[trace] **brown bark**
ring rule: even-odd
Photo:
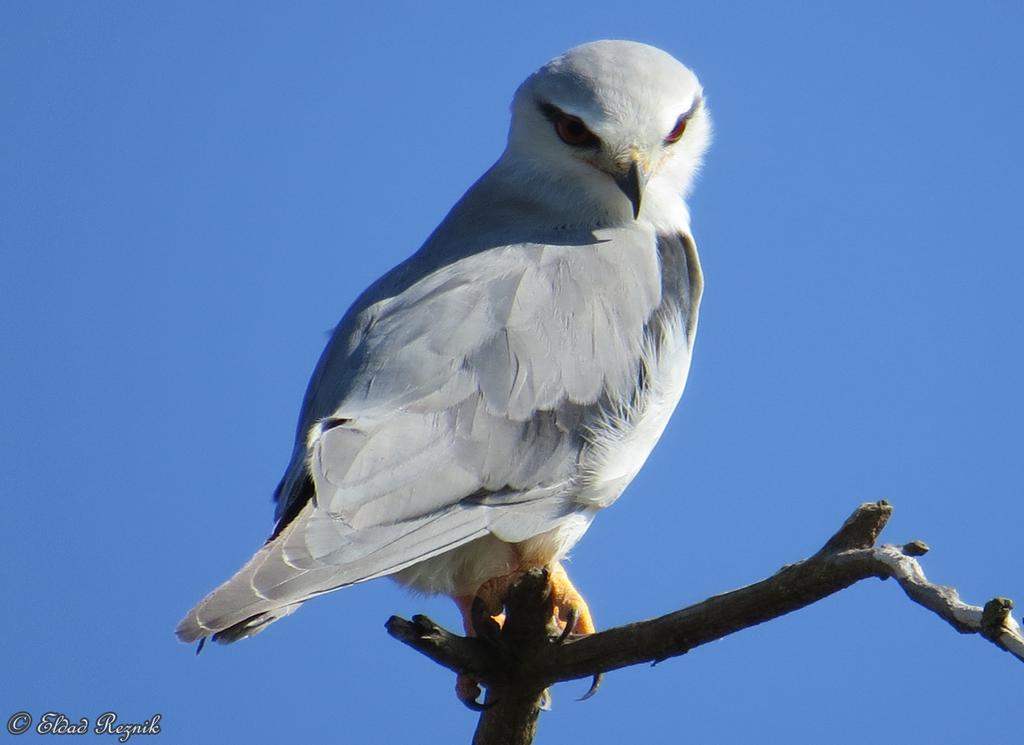
[[[386,625],[391,635],[453,671],[470,674],[488,687],[487,703],[477,729],[474,745],[530,745],[548,686],[556,682],[594,676],[626,666],[663,660],[733,633],[805,607],[866,578],[895,579],[910,598],[940,616],[962,633],[976,633],[1024,661],[1024,635],[1011,613],[1014,604],[1006,598],[993,598],[982,608],[962,603],[955,589],[929,583],[916,559],[929,549],[922,541],[876,547],[875,542],[893,511],[889,504],[883,501],[862,504],[815,555],[785,567],[771,577],[658,618],[625,625],[584,637],[559,641],[552,624],[546,573],[539,571],[525,575],[509,597],[506,626],[489,641],[452,634],[422,615],[409,621],[393,616]]]

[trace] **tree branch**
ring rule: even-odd
[[[929,550],[920,540],[902,546],[873,544],[893,512],[888,502],[862,504],[815,555],[787,566],[771,577],[658,618],[630,624],[559,643],[552,627],[546,572],[529,573],[516,587],[507,605],[508,619],[496,644],[452,634],[423,616],[415,616],[411,622],[395,616],[386,625],[391,635],[449,669],[470,675],[487,685],[490,708],[483,714],[474,743],[481,745],[496,743],[530,744],[546,687],[556,682],[588,677],[631,665],[661,661],[733,633],[805,607],[866,578],[894,578],[912,600],[940,616],[961,633],[976,633],[1024,662],[1024,635],[1011,613],[1013,602],[1005,598],[993,598],[983,608],[962,603],[956,589],[929,583],[917,559]]]

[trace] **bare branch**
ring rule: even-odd
[[[435,662],[457,673],[466,673],[482,679],[482,674],[493,667],[496,661],[491,659],[491,650],[479,639],[463,637],[448,631],[424,615],[414,615],[411,621],[395,616],[390,617],[384,626],[391,636],[420,652]]]
[[[551,639],[559,634],[553,618],[553,606],[547,569],[529,571],[513,587],[507,602],[507,616],[501,629],[498,650],[505,659],[503,667],[507,670],[519,671],[521,660],[539,657],[551,646]],[[546,685],[536,679],[524,678],[514,673],[508,679],[488,683],[486,707],[480,718],[473,741],[474,745],[529,745],[533,742],[538,717],[547,700]]]
[[[997,597],[981,607],[964,604],[955,589],[928,582],[917,559],[928,551],[927,545],[917,540],[902,546],[873,544],[893,512],[888,502],[863,503],[815,555],[787,566],[771,577],[658,618],[630,624],[561,643],[544,618],[550,619],[550,601],[533,576],[508,602],[509,619],[501,633],[501,644],[495,645],[453,635],[421,615],[409,622],[393,616],[386,625],[390,634],[444,666],[473,676],[488,686],[488,701],[495,705],[483,714],[474,742],[478,745],[495,743],[524,744],[531,742],[544,689],[555,682],[588,677],[631,665],[660,661],[747,628],[800,609],[866,578],[895,579],[912,600],[939,615],[961,633],[976,633],[1024,662],[1024,640],[1019,623],[1011,616],[1013,601]]]
[[[1007,598],[999,597],[989,600],[983,608],[963,603],[956,588],[934,584],[928,581],[919,563],[907,550],[907,546],[901,547],[886,545],[872,551],[874,560],[885,566],[912,600],[937,614],[960,632],[966,634],[977,633],[1024,662],[1024,635],[1018,622],[1012,617],[1013,601]]]

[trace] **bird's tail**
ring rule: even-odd
[[[253,581],[257,570],[269,560],[274,543],[265,546],[234,576],[210,593],[186,614],[176,627],[176,635],[180,641],[189,643],[198,641],[202,644],[209,637],[218,642],[231,643],[258,633],[271,623],[294,612],[305,598],[298,600],[286,596],[275,599],[257,590]],[[304,571],[293,569],[296,577]]]
[[[288,546],[288,538],[299,526],[303,525],[310,509],[308,504],[297,518],[275,533],[234,576],[210,593],[185,615],[176,628],[176,635],[183,642],[204,642],[207,637],[222,643],[230,643],[257,634],[275,621],[293,613],[305,600],[352,582],[340,577],[338,567],[319,564]]]
[[[339,588],[394,573],[488,534],[488,513],[485,507],[474,509],[452,508],[400,522],[355,528],[325,511],[316,511],[309,501],[286,526],[280,530],[230,579],[199,602],[179,624],[176,631],[178,638],[186,643],[208,639],[228,643],[254,635],[271,623],[294,612],[304,601]]]

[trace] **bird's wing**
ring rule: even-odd
[[[281,489],[281,523],[274,536],[235,577],[201,602],[178,627],[181,638],[194,639],[218,632],[222,641],[247,636],[315,594],[397,571],[489,533],[513,543],[554,528],[558,519],[581,507],[571,499],[570,489],[591,424],[629,401],[637,386],[647,325],[662,304],[662,260],[653,233],[636,229],[610,231],[591,245],[519,245],[496,248],[443,265],[410,282],[408,265],[347,314],[325,351],[307,393],[296,456]]]

